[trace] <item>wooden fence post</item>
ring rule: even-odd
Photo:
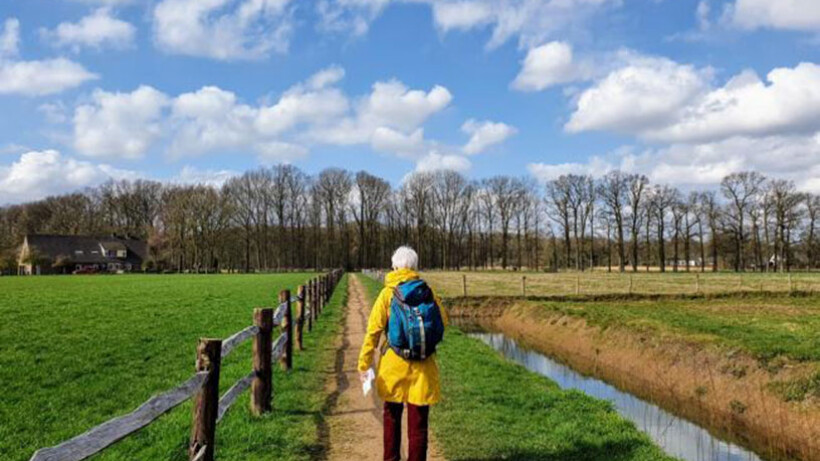
[[[282,321],[282,329],[287,335],[285,343],[285,350],[280,360],[280,364],[283,370],[288,371],[292,369],[293,341],[293,325],[292,312],[290,298],[290,290],[282,290],[279,297],[280,302],[284,302],[286,306],[285,310],[285,314]]]
[[[217,419],[219,402],[219,380],[221,361],[221,349],[222,341],[218,339],[208,339],[204,338],[199,341],[197,348],[196,371],[201,372],[206,371],[208,374],[202,387],[195,397],[193,405],[191,438],[189,446],[189,459],[194,459],[202,447],[206,447],[202,461],[213,461],[214,457],[216,423]]]
[[[256,308],[253,315],[254,325],[258,327],[260,331],[253,337],[252,350],[253,354],[252,363],[254,375],[251,385],[251,398],[250,403],[252,414],[259,415],[272,411],[272,394],[273,388],[271,358],[272,351],[273,309],[267,308]]]
[[[321,315],[322,311],[322,307],[323,305],[321,287],[322,277],[320,274],[316,279],[316,286],[317,308],[317,315]]]
[[[318,284],[319,282],[318,277],[313,279],[313,299],[314,303],[312,309],[314,312],[314,321],[318,323],[318,317],[320,313],[319,311],[320,309],[319,307],[320,303],[318,291]]]
[[[526,276],[522,276],[521,286],[522,292],[522,296],[525,297],[526,297]]]
[[[463,297],[467,297],[467,278],[466,274],[462,274],[462,291]]]
[[[311,278],[308,282],[306,289],[306,304],[308,309],[307,322],[309,332],[312,331],[313,325],[314,313],[315,309],[312,291],[313,282]]]
[[[300,285],[297,290],[297,315],[296,326],[295,345],[299,351],[304,351],[303,342],[303,329],[305,321],[305,285]]]

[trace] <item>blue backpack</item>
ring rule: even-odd
[[[387,328],[387,336],[389,347],[398,355],[407,360],[424,360],[435,352],[436,347],[443,337],[444,326],[440,310],[431,290],[423,280],[412,280],[400,284],[394,288]]]

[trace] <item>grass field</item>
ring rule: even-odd
[[[113,417],[131,411],[152,395],[168,390],[193,374],[196,341],[200,337],[224,338],[251,324],[253,307],[274,305],[279,289],[292,288],[308,279],[311,274],[285,274],[281,275],[199,275],[0,278],[0,395],[0,460],[26,460],[36,449],[57,444]],[[305,460],[314,458],[322,449],[320,429],[326,371],[333,363],[333,349],[326,346],[340,329],[341,308],[346,296],[346,282],[344,278],[314,332],[305,334],[306,350],[296,354],[292,373],[274,372],[274,412],[259,418],[250,416],[246,391],[217,428],[217,457],[224,459],[266,459]],[[138,433],[106,450],[97,460],[185,460],[190,428],[191,408],[189,401]],[[250,341],[233,352],[223,364],[221,378],[222,392],[251,369]]]
[[[674,272],[660,273],[656,272],[620,273],[595,272],[577,273],[509,272],[496,271],[457,272],[430,271],[423,275],[442,296],[461,296],[463,292],[462,277],[467,276],[467,295],[472,296],[522,296],[522,277],[526,277],[526,295],[531,296],[565,295],[584,294],[606,294],[631,293],[672,294],[742,292],[789,292],[789,275],[777,273],[718,273]],[[791,288],[795,291],[820,291],[820,273],[796,273],[791,275]]]
[[[498,459],[531,460],[671,460],[643,434],[617,414],[608,402],[597,400],[575,391],[563,391],[552,381],[507,361],[488,346],[466,336],[455,327],[449,327],[437,357],[442,373],[443,401],[431,411],[431,423],[434,434],[447,460],[494,460]],[[373,298],[379,292],[380,284],[366,277],[361,278]]]

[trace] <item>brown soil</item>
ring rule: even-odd
[[[343,335],[336,343],[336,361],[332,379],[327,384],[329,414],[326,414],[329,447],[326,458],[331,461],[370,460],[381,460],[383,456],[382,435],[382,403],[373,389],[367,397],[363,395],[357,369],[358,356],[366,331],[370,308],[364,288],[356,276],[350,276],[349,281],[348,304],[346,308],[346,317]],[[444,460],[436,452],[435,443],[431,436],[430,449],[428,455],[428,460]],[[402,450],[405,458],[407,444],[406,425],[405,419]]]
[[[787,403],[768,389],[773,381],[800,375],[804,372],[798,364],[788,364],[773,372],[751,357],[737,351],[729,351],[712,346],[687,342],[679,338],[643,334],[616,328],[601,329],[587,324],[583,319],[559,314],[546,314],[533,305],[507,303],[501,312],[495,306],[493,327],[567,364],[580,372],[597,377],[650,401],[772,458],[811,461],[820,460],[820,406],[817,402]],[[464,311],[476,313],[473,305]]]

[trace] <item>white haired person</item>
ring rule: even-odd
[[[392,271],[385,276],[385,285],[375,302],[369,317],[367,333],[359,356],[358,369],[363,381],[367,379],[368,372],[374,361],[374,353],[384,332],[386,339],[380,351],[381,355],[376,376],[376,389],[384,404],[384,461],[396,461],[400,460],[401,424],[404,405],[408,410],[408,461],[424,461],[427,456],[429,407],[440,400],[439,370],[435,358],[435,347],[442,338],[447,321],[447,316],[438,298],[416,272],[418,265],[418,255],[411,247],[403,246],[396,250],[392,257]]]

